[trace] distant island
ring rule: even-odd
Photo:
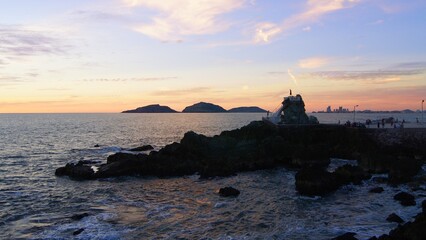
[[[255,106],[252,106],[248,107],[240,107],[229,109],[228,112],[235,113],[262,113],[267,112],[267,111],[261,108]]]
[[[151,104],[153,105],[148,105],[143,107],[135,108],[137,109],[123,111],[122,113],[177,113],[177,111],[170,108],[171,107],[166,106],[162,106],[158,104]]]
[[[215,113],[226,112],[228,111],[221,107],[221,106],[210,103],[203,102],[199,102],[199,103],[194,104],[185,108],[182,112],[185,113]]]
[[[212,103],[203,102],[199,102],[190,106],[185,107],[182,113],[263,113],[268,112],[263,109],[256,106],[242,107],[238,107],[227,110],[220,106]],[[178,113],[178,111],[174,110],[167,106],[162,106],[158,104],[148,105],[143,107],[139,107],[135,109],[123,111],[122,113]]]

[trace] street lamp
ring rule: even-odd
[[[358,107],[358,105],[355,105],[354,108],[354,116],[353,121],[355,124],[355,117],[356,111],[356,107]]]
[[[423,108],[424,100],[422,100],[422,106],[421,104],[422,108],[422,123],[424,123],[423,114]]]

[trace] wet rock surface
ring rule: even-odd
[[[416,205],[415,197],[412,195],[408,193],[404,192],[400,192],[394,196],[394,200],[399,201],[400,204],[404,206],[412,206]]]
[[[357,240],[359,239],[355,237],[356,233],[350,232],[343,234],[335,238],[332,238],[332,240]]]
[[[240,193],[240,191],[232,187],[224,187],[219,190],[219,195],[223,197],[235,197],[239,195]]]
[[[145,145],[143,146],[142,146],[134,148],[128,149],[128,151],[134,151],[132,152],[143,151],[147,151],[155,149],[150,145]]]
[[[385,219],[390,222],[403,223],[404,221],[403,219],[396,214],[394,213],[391,214]]]

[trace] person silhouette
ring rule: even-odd
[[[290,96],[292,96],[292,90],[290,88]]]

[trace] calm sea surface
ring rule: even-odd
[[[294,181],[295,172],[280,168],[270,170],[241,173],[234,177],[199,180],[197,175],[168,179],[125,177],[90,181],[73,181],[66,177],[60,178],[54,176],[55,169],[68,163],[80,160],[105,160],[107,156],[126,148],[149,144],[157,148],[181,139],[185,132],[190,130],[210,136],[243,126],[254,120],[260,120],[263,114],[226,114],[0,114],[0,239],[209,239],[327,239],[349,231],[357,232],[360,240],[386,233],[397,225],[384,220],[389,214],[395,212],[405,220],[410,220],[420,209],[420,204],[425,192],[412,192],[417,198],[417,206],[403,207],[391,199],[400,189],[367,181],[361,186],[346,186],[329,196],[321,198],[308,198],[299,196],[295,190]],[[241,191],[241,196],[231,199],[219,197],[216,191],[223,186],[233,186]],[[334,123],[351,119],[351,114],[337,116],[316,114],[321,122]],[[382,186],[386,190],[381,194],[369,194],[368,190],[374,186]],[[78,220],[72,220],[71,215],[89,213],[88,217]],[[414,114],[406,117],[405,121],[413,121],[422,114]],[[342,164],[343,160],[333,160],[332,167]],[[73,237],[73,232],[81,228],[85,230],[80,234]]]

